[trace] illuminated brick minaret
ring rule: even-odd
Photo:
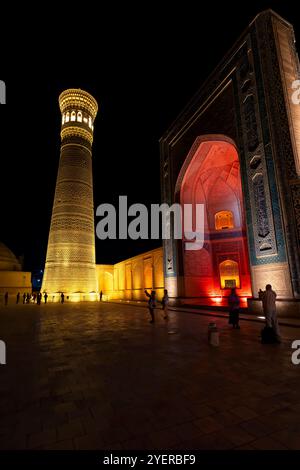
[[[61,139],[61,151],[53,207],[43,282],[42,291],[47,292],[50,298],[59,296],[62,291],[71,300],[94,300],[98,289],[97,284],[95,257],[95,241],[93,195],[92,166],[92,149],[94,122],[98,109],[97,101],[88,93],[80,89],[67,89],[59,97],[59,104],[62,116]]]

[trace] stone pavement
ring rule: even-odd
[[[12,305],[0,307],[0,339],[7,343],[7,365],[0,365],[0,449],[7,449],[218,449],[300,449],[300,367],[291,363],[291,340],[300,339],[299,328],[281,327],[284,340],[281,345],[262,345],[259,340],[260,323],[242,321],[240,330],[231,330],[225,318],[216,318],[221,331],[219,349],[209,346],[207,340],[207,326],[212,317],[172,311],[167,324],[158,310],[156,324],[149,324],[148,312],[144,307],[101,303],[80,303],[82,304]]]
[[[211,316],[213,312],[214,317],[228,318],[228,301],[227,303],[227,307],[221,307],[223,308],[216,307],[215,309],[211,308],[209,309],[204,306],[194,304],[193,306],[184,305],[182,306],[170,306],[169,310],[173,311],[177,311]],[[261,323],[263,328],[265,321],[265,316],[256,315],[254,312],[249,312],[247,309],[241,308],[239,316],[240,320],[253,321]],[[293,327],[300,328],[300,310],[299,312],[299,317],[279,317],[278,320],[280,325]],[[117,304],[126,305],[138,305],[142,306],[147,307],[147,301],[119,300],[113,300],[112,302]]]

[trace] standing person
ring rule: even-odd
[[[48,295],[46,291],[44,294],[44,302],[46,305],[47,301]]]
[[[29,305],[30,301],[30,295],[31,294],[27,293],[26,298],[26,303],[28,303]]]
[[[42,296],[41,292],[38,292],[37,297],[37,304],[40,305],[41,304],[41,300]]]
[[[63,305],[64,301],[64,294],[62,291],[61,296],[61,302]]]
[[[262,300],[263,307],[263,311],[266,319],[266,326],[273,329],[276,336],[277,341],[280,342],[280,334],[277,316],[276,307],[276,299],[277,295],[275,291],[272,290],[272,286],[269,284],[267,284],[265,290],[266,291],[259,290],[259,299]]]
[[[5,306],[9,305],[8,304],[8,292],[6,292],[4,297],[5,299]]]
[[[165,320],[169,320],[168,312],[168,308],[169,300],[168,293],[167,289],[164,289],[164,295],[162,299],[162,308],[164,312],[164,318]]]
[[[24,291],[23,296],[23,304],[25,304],[26,298],[26,294]]]
[[[18,292],[17,295],[16,300],[16,304],[18,304],[20,299],[20,292]]]
[[[149,311],[151,318],[150,323],[155,323],[154,310],[156,306],[156,292],[153,290],[152,290],[150,295],[147,291],[146,289],[145,292],[145,293],[148,298],[149,298],[148,305]]]
[[[103,293],[101,289],[100,294],[100,303],[102,301]]]
[[[231,293],[228,298],[229,312],[229,324],[233,324],[233,329],[240,329],[239,322],[239,314],[240,300],[235,288],[231,288]]]

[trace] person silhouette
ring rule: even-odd
[[[234,329],[240,329],[239,322],[239,312],[240,300],[235,288],[231,288],[231,293],[228,298],[229,312],[229,324],[232,324]]]
[[[146,289],[145,292],[146,295],[149,299],[148,303],[148,307],[151,318],[150,323],[154,323],[155,321],[154,310],[156,306],[156,293],[153,289],[151,292],[151,294],[148,293]]]
[[[272,286],[268,283],[265,288],[265,291],[259,290],[259,299],[262,300],[263,307],[263,311],[265,316],[266,322],[266,326],[273,329],[276,336],[277,341],[280,342],[280,333],[276,309],[276,299],[277,295],[275,291],[272,290]]]
[[[168,306],[169,302],[168,291],[167,289],[164,289],[164,294],[162,300],[162,308],[164,312],[164,319],[167,320],[169,319],[168,312]]]

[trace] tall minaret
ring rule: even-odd
[[[47,292],[51,301],[53,296],[58,297],[62,291],[70,300],[94,300],[98,289],[97,284],[95,257],[95,241],[93,195],[92,168],[92,149],[94,122],[98,109],[97,101],[88,93],[80,89],[68,89],[59,95],[59,104],[62,116],[61,139],[61,151],[55,193],[42,288],[42,292]]]

